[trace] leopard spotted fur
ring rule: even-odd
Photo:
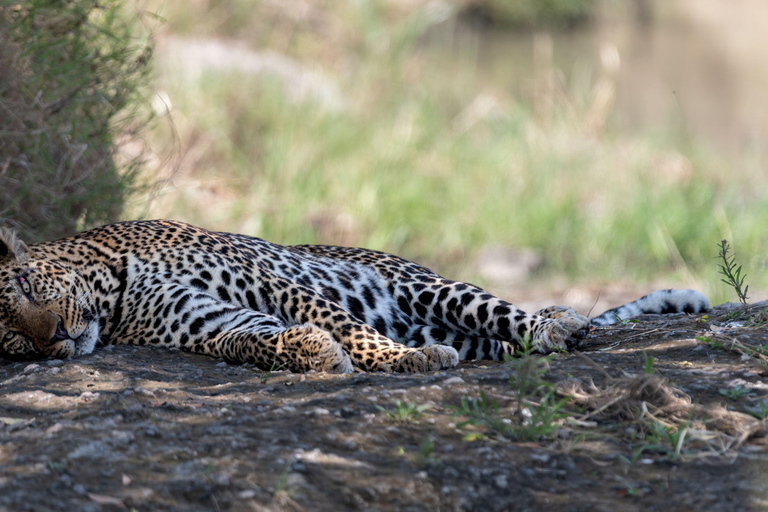
[[[0,231],[0,358],[74,357],[92,352],[98,343],[164,346],[269,368],[279,365],[295,371],[351,372],[355,367],[369,371],[426,371],[454,367],[460,359],[500,359],[515,352],[521,339],[531,340],[535,350],[542,353],[576,348],[586,340],[591,321],[567,308],[550,308],[531,315],[471,284],[448,280],[422,266],[396,256],[365,249],[322,246],[282,246],[244,235],[214,232],[174,221],[133,221],[98,227],[66,239],[27,246],[8,231]],[[670,292],[619,312],[635,314],[658,310],[699,312],[709,307],[705,298],[696,292]],[[594,319],[601,326],[612,321],[612,313]]]

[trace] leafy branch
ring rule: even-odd
[[[744,309],[746,310],[748,297],[748,285],[744,287],[744,282],[746,275],[742,276],[742,266],[735,263],[735,256],[729,254],[730,250],[730,246],[724,238],[718,246],[720,250],[717,257],[722,260],[722,264],[719,264],[720,269],[719,273],[726,277],[721,281],[734,288]]]

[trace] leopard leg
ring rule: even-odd
[[[477,343],[470,341],[469,353],[473,343],[476,351],[479,347],[480,340],[494,339],[509,343],[519,347],[520,340],[530,340],[534,350],[543,353],[576,348],[584,339],[588,332],[588,319],[579,315],[567,315],[557,318],[529,314],[473,285],[445,279],[427,268],[399,257],[365,249],[313,246],[299,246],[294,248],[320,256],[352,262],[371,268],[386,282],[388,291],[410,323],[434,326],[447,332],[475,339]]]
[[[279,277],[274,277],[270,282],[262,283],[263,288],[265,284],[271,289],[282,290],[282,293],[264,293],[260,295],[265,302],[264,306],[268,312],[283,320],[288,325],[310,323],[328,332],[339,342],[350,356],[354,365],[368,371],[387,371],[410,372],[430,371],[454,367],[458,362],[458,355],[452,347],[440,345],[412,348],[392,340],[356,318],[336,303],[324,297],[311,288],[291,282]]]
[[[473,285],[444,279],[431,273],[426,273],[415,278],[402,279],[395,276],[390,278],[390,287],[400,309],[410,316],[416,317],[417,322],[478,339],[497,339],[520,347],[520,340],[530,340],[535,351],[545,353],[560,350],[571,350],[580,345],[589,332],[589,322],[587,318],[574,313],[551,318],[529,314]]]
[[[247,361],[266,369],[281,367],[297,372],[304,372],[312,370],[334,373],[352,373],[353,366],[349,356],[340,344],[327,332],[311,324],[304,324],[288,327],[275,333],[269,333],[240,328],[226,331],[213,338],[204,353],[220,357],[230,361],[238,362]]]
[[[278,317],[225,302],[199,290],[177,283],[166,283],[152,280],[144,285],[143,293],[135,299],[127,298],[123,309],[127,312],[123,325],[132,325],[131,331],[110,333],[112,343],[118,343],[175,347],[185,351],[218,357],[237,363],[249,362],[267,370],[277,366],[296,371],[316,370],[337,373],[350,373],[353,368],[349,356],[341,345],[326,331],[312,325],[288,325]],[[151,318],[138,317],[145,311],[150,310],[157,296],[168,297],[174,300]]]
[[[421,347],[439,344],[451,346],[457,351],[460,360],[502,360],[515,354],[515,345],[509,342],[495,339],[470,337],[461,333],[444,329],[439,327],[423,325],[414,325],[409,332],[405,344],[412,347]]]

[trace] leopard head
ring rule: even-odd
[[[92,294],[86,281],[74,270],[64,262],[48,256],[38,255],[32,251],[11,231],[0,229],[0,357],[15,359],[34,359],[46,357],[65,358],[92,352],[98,339],[99,325],[92,302]]]

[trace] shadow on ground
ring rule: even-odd
[[[697,432],[676,448],[658,449],[638,437],[636,422],[612,418],[564,425],[552,440],[514,442],[502,435],[457,428],[453,409],[466,397],[478,397],[481,391],[498,403],[502,412],[516,398],[509,382],[511,367],[503,363],[463,363],[455,370],[413,375],[364,374],[344,375],[269,373],[178,352],[124,346],[104,348],[88,357],[62,362],[0,363],[0,510],[135,510],[452,510],[592,510],[760,510],[768,508],[768,455],[760,436],[723,435],[719,445]],[[596,331],[583,355],[557,355],[545,377],[553,383],[572,377],[601,386],[625,375],[645,373],[647,354],[653,356],[653,371],[701,407],[716,407],[760,416],[762,398],[767,395],[766,372],[759,359],[734,353],[732,346],[718,341],[735,339],[758,349],[768,343],[768,332],[761,326],[720,328],[729,321],[722,310],[706,316],[646,317],[639,322]],[[380,408],[394,410],[397,401],[428,407],[411,421],[395,421]]]

